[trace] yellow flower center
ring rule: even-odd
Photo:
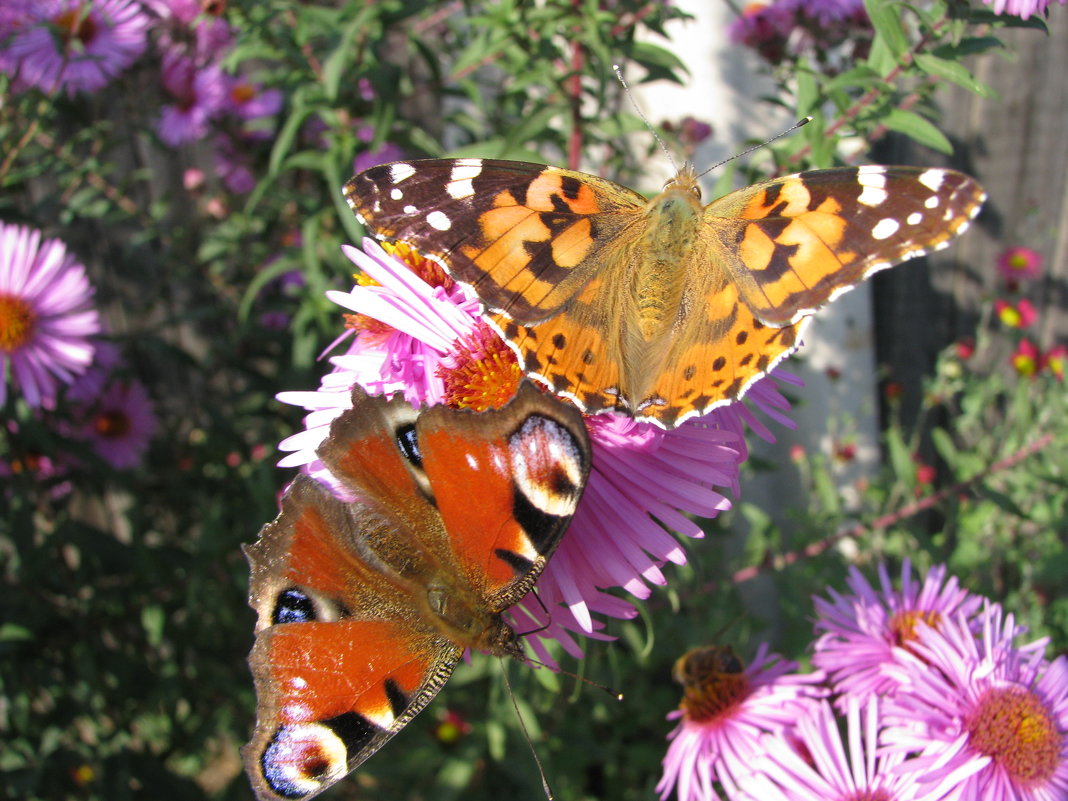
[[[690,651],[677,661],[673,670],[673,678],[683,686],[684,694],[680,707],[689,721],[697,723],[707,723],[730,713],[750,694],[749,681],[744,672],[744,665],[729,647],[708,646]]]
[[[921,621],[931,628],[938,628],[941,620],[941,615],[935,611],[908,610],[896,614],[889,620],[889,629],[893,637],[894,644],[899,647],[907,648],[910,642],[918,640],[915,629],[917,622]]]
[[[481,411],[491,408],[501,408],[516,394],[522,376],[514,352],[481,320],[472,333],[458,342],[456,351],[452,355],[456,365],[452,367],[439,366],[437,373],[444,383],[444,403],[455,408],[466,408]]]
[[[1063,739],[1049,710],[1035,694],[1022,687],[1012,686],[986,690],[965,722],[970,744],[983,754],[989,756],[1003,768],[1014,782],[1024,788],[1034,787],[1050,780],[1058,767]]]
[[[0,293],[0,350],[11,353],[26,345],[31,339],[35,328],[36,314],[32,306],[25,300],[18,296]]]
[[[246,83],[242,83],[234,86],[231,90],[231,97],[234,102],[242,105],[250,101],[254,98],[256,93],[254,87]]]

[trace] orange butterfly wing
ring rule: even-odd
[[[371,168],[346,184],[346,197],[359,218],[380,237],[405,240],[438,259],[454,277],[472,287],[488,308],[489,318],[516,352],[525,371],[590,412],[619,410],[667,427],[741,397],[751,384],[797,347],[803,320],[819,306],[881,268],[943,246],[965,229],[985,198],[978,184],[958,172],[938,169],[866,167],[811,171],[758,184],[701,206],[695,173],[685,167],[659,196],[647,202],[632,191],[595,176],[536,165],[477,159],[407,161]]]
[[[244,753],[247,770],[259,799],[310,798],[361,764],[420,711],[440,689],[466,646],[519,657],[520,647],[499,614],[527,593],[561,538],[584,487],[590,464],[589,442],[579,412],[524,384],[508,407],[479,414],[437,407],[418,413],[401,399],[369,398],[358,389],[353,392],[353,409],[339,416],[318,455],[358,501],[346,504],[309,477],[298,477],[284,497],[281,515],[262,530],[259,542],[247,548],[252,573],[250,604],[258,612],[257,637],[250,658],[258,696],[257,728]]]

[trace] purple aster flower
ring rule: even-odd
[[[379,165],[399,160],[405,157],[404,151],[398,146],[388,141],[382,143],[376,148],[372,150],[364,150],[357,154],[353,161],[352,167],[355,174]]]
[[[69,383],[89,365],[93,357],[94,347],[91,338],[101,330],[97,312],[92,305],[93,289],[87,278],[85,268],[74,259],[59,240],[49,239],[42,242],[40,233],[21,226],[0,224],[0,407],[5,403],[7,366],[10,362],[10,378],[19,388],[24,399],[31,407],[52,406],[58,385]]]
[[[911,685],[892,698],[884,740],[887,750],[919,753],[910,762],[910,779],[952,799],[1026,801],[1051,801],[1068,798],[1068,659],[1063,655],[1048,663],[1043,657],[1045,639],[1018,648],[1012,644],[1021,631],[998,605],[990,605],[981,614],[981,634],[977,637],[970,622],[961,614],[946,622],[939,631],[926,627],[919,628]]]
[[[731,404],[668,432],[612,413],[587,419],[594,451],[594,469],[568,534],[538,581],[539,597],[553,613],[548,617],[536,599],[528,599],[511,611],[519,631],[546,627],[538,635],[557,639],[574,655],[582,652],[565,630],[592,636],[602,624],[594,615],[628,618],[637,614],[631,604],[602,591],[619,586],[638,598],[649,597],[649,584],[666,584],[661,568],[665,563],[685,564],[685,551],[665,527],[692,538],[704,535],[688,515],[712,517],[731,505],[721,490],[737,490],[738,467],[747,455],[743,437],[746,425],[767,432],[743,404]],[[280,392],[279,400],[306,408],[305,430],[281,442],[280,449],[292,452],[279,466],[298,466],[340,494],[340,488],[314,454],[334,418],[349,406],[351,385],[359,384],[374,394],[401,392],[411,402],[485,408],[505,402],[521,378],[513,353],[481,319],[481,302],[433,263],[404,248],[396,248],[418,269],[388,255],[375,241],[365,240],[363,252],[347,246],[344,251],[365,277],[349,292],[329,292],[327,297],[352,312],[348,331],[333,344],[349,339],[346,353],[330,358],[335,370],[324,377],[318,392]],[[746,399],[775,418],[790,408],[770,380],[753,387]],[[552,662],[539,643],[531,644],[542,659]]]
[[[747,764],[739,775],[723,776],[723,782],[733,801],[939,801],[945,797],[916,782],[908,772],[907,755],[903,753],[884,753],[879,748],[879,736],[883,726],[879,699],[874,697],[862,708],[854,698],[847,702],[845,743],[832,706],[824,700],[814,702],[810,713],[802,717],[789,729],[789,736],[764,735],[761,739],[761,754]]]
[[[0,65],[16,72],[18,87],[34,86],[50,94],[64,87],[70,96],[79,91],[97,91],[133,63],[145,51],[150,20],[134,0],[40,0],[22,7],[29,10],[31,16],[17,15],[14,32],[7,44]]]
[[[215,138],[215,147],[214,152],[216,171],[229,191],[239,194],[244,194],[252,191],[256,184],[256,179],[250,167],[250,162],[247,150],[235,146],[235,142],[229,136],[220,135]]]
[[[82,424],[76,435],[87,441],[100,457],[117,469],[131,469],[140,463],[156,429],[156,420],[151,401],[143,384],[136,380],[126,380],[111,378],[102,392],[86,408],[74,412],[82,419]]]
[[[227,22],[220,17],[221,6],[215,12],[205,11],[205,6],[198,0],[140,0],[160,18],[158,24],[160,45],[164,51],[176,55],[182,54],[190,56],[197,65],[205,65],[212,62],[233,44],[233,34]]]
[[[275,115],[281,110],[283,103],[283,93],[277,89],[265,89],[260,85],[242,77],[228,79],[227,106],[235,115],[244,120],[252,120]]]
[[[945,566],[932,567],[920,585],[913,579],[910,562],[906,559],[902,565],[901,590],[894,590],[884,564],[879,565],[880,591],[875,591],[856,567],[851,567],[848,584],[853,593],[842,595],[829,588],[830,601],[814,598],[818,616],[815,626],[818,636],[812,661],[815,666],[826,671],[835,690],[843,696],[839,703],[853,697],[862,705],[870,696],[892,694],[899,686],[909,681],[913,663],[907,656],[916,640],[918,623],[938,630],[944,621],[957,614],[970,618],[975,615],[982,603],[982,598],[960,588],[955,577],[946,578]]]
[[[203,138],[209,130],[209,122],[221,109],[226,94],[225,77],[217,66],[198,68],[192,60],[185,56],[165,53],[163,58],[162,79],[165,89],[177,102],[163,107],[156,129],[160,137],[166,144],[174,147]]]
[[[746,668],[729,648],[704,647],[690,652],[677,661],[673,675],[684,686],[684,697],[679,709],[668,714],[668,719],[680,719],[679,725],[669,734],[670,745],[663,761],[663,774],[656,787],[661,799],[667,799],[674,788],[679,801],[716,801],[720,797],[715,786],[716,780],[730,787],[733,777],[746,774],[753,763],[763,752],[762,739],[767,735],[783,737],[788,728],[812,710],[825,691],[817,685],[823,679],[819,673],[796,674],[797,663],[784,661],[761,645],[752,663]]]

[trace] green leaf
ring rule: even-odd
[[[359,33],[366,34],[370,17],[374,14],[374,3],[369,3],[345,26],[337,45],[325,60],[322,69],[322,83],[327,97],[332,103],[338,99],[338,90],[342,76],[351,64],[354,56],[359,52],[359,48],[353,46]]]
[[[293,107],[293,108],[275,139],[270,156],[268,168],[269,174],[274,175],[279,172],[282,164],[289,154],[291,147],[307,117],[313,113],[314,109],[307,106]]]
[[[893,57],[894,63],[898,63],[902,57],[909,49],[909,40],[904,28],[900,4],[891,0],[865,0],[864,4],[876,33],[875,39],[873,43],[873,52],[876,45],[881,43]]]
[[[920,53],[915,56],[915,62],[918,67],[931,76],[950,81],[982,97],[989,97],[992,91],[983,83],[976,79],[964,65],[958,61],[944,59],[927,53]]]
[[[888,129],[901,133],[930,148],[946,154],[950,154],[954,151],[952,144],[940,130],[930,122],[914,112],[898,109],[891,109],[887,115],[881,119]]]

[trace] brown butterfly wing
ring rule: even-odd
[[[943,247],[966,229],[986,198],[982,189],[972,178],[951,169],[865,166],[811,171],[764,182],[732,193],[709,204],[705,209],[706,232],[721,246],[720,259],[742,298],[758,318],[770,325],[782,325],[799,320],[877,271]],[[686,266],[691,278],[702,272],[702,265],[691,263]]]
[[[345,504],[311,479],[298,477],[284,499],[282,512],[247,550],[252,570],[250,603],[258,614],[257,639],[250,658],[258,696],[257,729],[243,755],[259,799],[310,798],[365,761],[425,706],[440,689],[465,646],[518,655],[518,645],[498,614],[525,594],[560,540],[584,487],[590,464],[589,442],[579,412],[525,384],[505,409],[477,414],[438,407],[419,414],[401,399],[368,398],[359,388],[353,392],[353,409],[339,416],[318,455],[358,501]]]
[[[466,158],[399,162],[374,167],[352,178],[344,188],[345,197],[358,218],[379,238],[405,241],[438,260],[455,279],[472,287],[487,307],[524,326],[549,319],[570,304],[606,262],[605,248],[614,248],[627,227],[638,223],[646,201],[640,194],[596,176],[537,164],[498,160]]]
[[[877,271],[946,245],[977,215],[985,196],[977,183],[959,172],[937,169],[868,166],[806,172],[758,184],[724,196],[705,207],[701,233],[681,264],[688,292],[683,304],[695,311],[682,318],[649,393],[634,400],[635,415],[648,417],[667,427],[741,397],[752,384],[798,347],[803,326],[814,310]]]

